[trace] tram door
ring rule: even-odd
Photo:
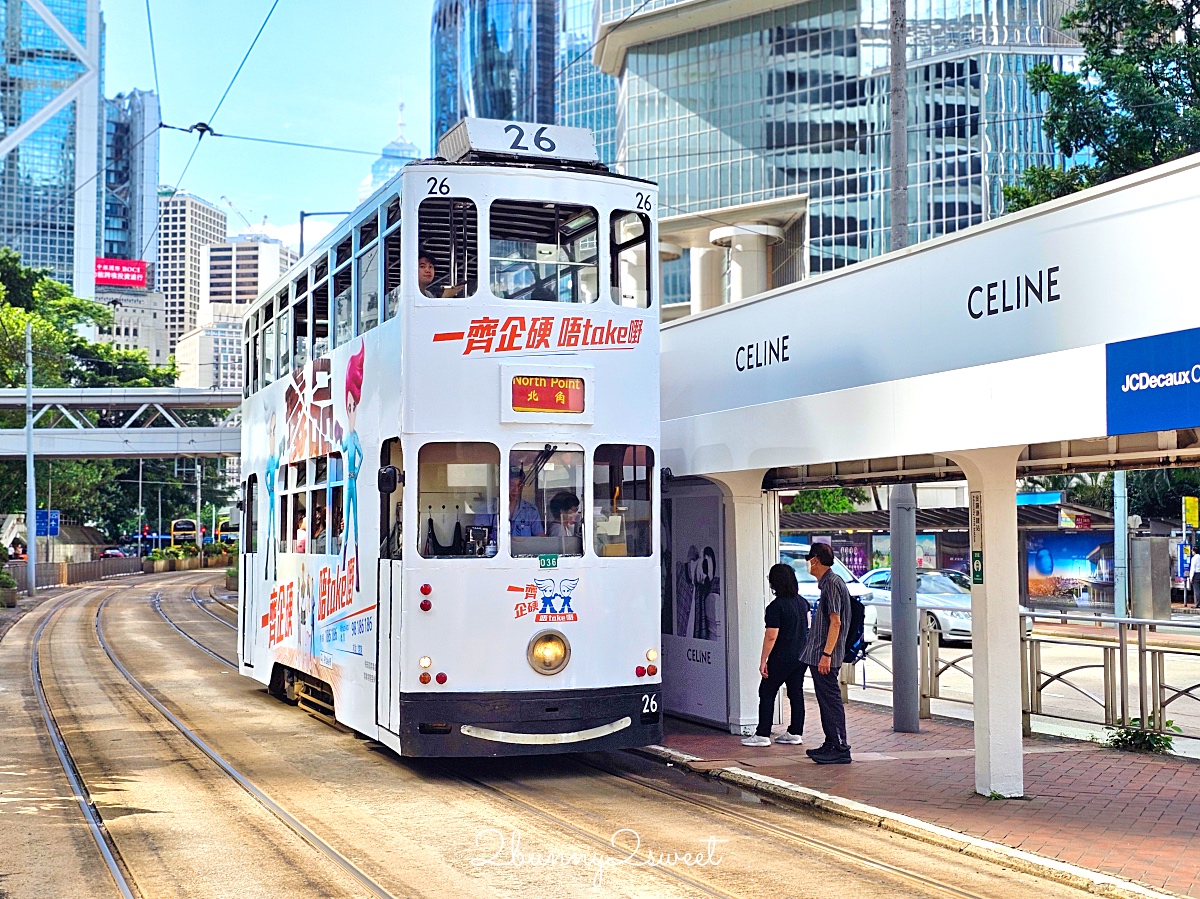
[[[398,437],[383,442],[380,460],[380,551],[378,564],[377,631],[378,651],[376,673],[377,705],[377,724],[394,733],[398,731],[399,658],[398,653],[402,604],[403,501],[404,483],[402,450]],[[393,486],[395,490],[387,491],[383,488]]]
[[[247,666],[253,667],[253,655],[254,639],[257,629],[255,622],[258,613],[256,599],[262,587],[256,574],[258,554],[258,478],[253,473],[245,483],[242,490],[244,517],[242,524],[242,550],[244,558],[240,566],[241,617],[239,621],[242,639],[242,659]]]

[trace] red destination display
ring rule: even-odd
[[[583,413],[585,406],[585,386],[582,378],[536,376],[514,376],[512,380],[512,407],[514,411],[542,413],[550,412]]]
[[[101,286],[116,286],[142,288],[146,288],[146,262],[141,260],[130,260],[96,257],[95,262],[95,284]]]

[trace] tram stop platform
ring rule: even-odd
[[[992,800],[976,794],[972,723],[943,718],[922,721],[920,734],[893,733],[891,709],[855,701],[847,704],[847,727],[855,761],[852,765],[818,766],[803,751],[823,742],[815,697],[807,694],[804,746],[742,747],[739,735],[667,717],[662,750],[654,755],[759,792],[784,796],[837,813],[878,821],[876,810],[934,825],[918,835],[944,845],[957,842],[941,828],[1018,851],[1008,853],[1014,867],[1046,871],[1063,863],[1100,873],[1092,891],[1132,894],[1104,881],[1111,877],[1133,882],[1173,894],[1200,897],[1200,762],[1186,758],[1115,751],[1093,743],[1038,735],[1024,740],[1025,798]],[[912,833],[903,817],[882,825]],[[964,850],[990,856],[989,848],[977,842]],[[1026,852],[1052,861],[1043,866]]]

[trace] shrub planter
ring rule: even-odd
[[[227,592],[237,594],[239,591],[239,578],[235,575],[229,575],[227,574],[225,578],[225,588]]]
[[[158,573],[162,573],[171,570],[169,566],[169,560],[156,560],[144,559],[142,563],[143,573],[147,574]]]
[[[11,608],[16,607],[17,603],[18,591],[16,587],[10,588],[0,588],[0,607],[6,607]]]

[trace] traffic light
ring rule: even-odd
[[[144,536],[148,536],[150,532],[150,529],[148,525],[143,525],[142,534]]]

